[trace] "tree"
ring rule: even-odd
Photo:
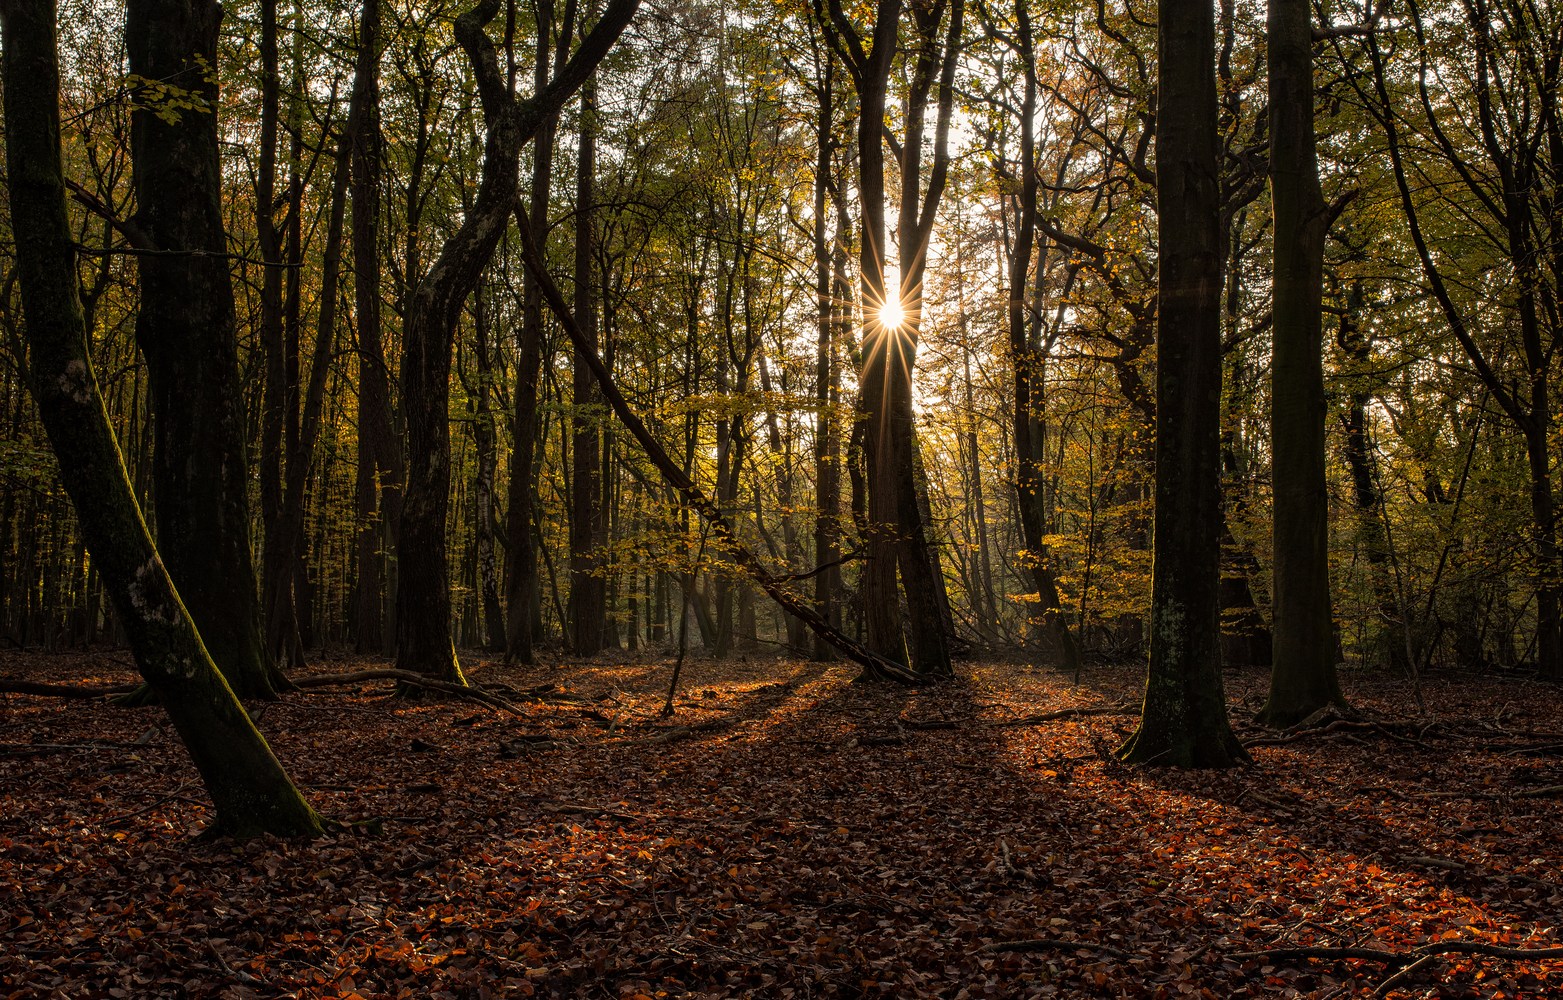
[[[1168,0],[1159,7],[1156,172],[1159,245],[1155,456],[1156,468],[1149,668],[1140,724],[1118,754],[1128,762],[1187,767],[1224,767],[1247,757],[1229,726],[1219,660],[1221,295],[1220,195],[1212,7],[1198,0]]]
[[[837,61],[830,50],[820,45],[811,31],[810,53],[817,71],[811,86],[816,100],[815,145],[811,232],[815,274],[816,332],[815,401],[818,407],[814,431],[816,499],[814,608],[830,625],[839,625],[838,593],[841,585],[840,504],[840,472],[841,452],[837,413],[840,399],[839,349],[835,335],[850,307],[839,299],[836,278],[838,267],[844,268],[849,233],[840,224],[831,240],[831,200],[844,201],[836,175],[836,154],[841,144],[835,131]],[[818,637],[812,654],[818,661],[832,658],[832,649]],[[835,215],[844,221],[844,211]]]
[[[1271,384],[1271,461],[1273,489],[1273,660],[1269,698],[1259,717],[1270,726],[1293,725],[1327,706],[1346,707],[1336,674],[1329,571],[1322,316],[1324,242],[1329,221],[1319,181],[1313,115],[1312,9],[1307,0],[1268,0],[1270,157],[1273,227],[1273,304]]]
[[[223,222],[217,124],[217,41],[222,9],[214,0],[131,0],[127,7],[126,41],[137,101],[132,114],[132,153],[138,210],[133,224],[141,295],[135,335],[146,360],[154,425],[154,507],[163,555],[214,660],[240,697],[269,698],[285,682],[265,649],[249,533],[250,511],[243,400],[239,379],[234,307]]]
[[[537,489],[537,438],[541,423],[538,410],[544,336],[543,298],[535,280],[527,275],[523,291],[521,328],[518,335],[512,432],[513,448],[508,482],[506,586],[506,659],[530,665],[533,661],[534,619],[540,596],[534,507]],[[534,138],[530,192],[525,203],[518,200],[515,211],[528,214],[532,231],[546,234],[550,200],[557,115],[546,116]],[[564,64],[573,26],[568,18],[560,27],[556,50],[553,35],[553,2],[540,0],[536,8],[534,87],[539,92],[549,83],[550,66]]]
[[[600,549],[604,541],[604,510],[602,500],[602,438],[598,417],[600,398],[580,347],[572,355],[570,558],[569,632],[572,651],[581,655],[591,655],[603,649],[607,611],[606,588]],[[597,290],[593,269],[595,236],[593,204],[596,163],[595,82],[589,78],[582,88],[576,167],[574,316],[596,352],[599,338]]]
[[[465,683],[452,643],[446,535],[450,480],[449,388],[452,350],[460,311],[492,256],[515,206],[521,147],[586,80],[637,10],[639,0],[612,0],[571,61],[546,88],[518,103],[499,67],[496,49],[484,30],[498,12],[500,0],[483,0],[456,20],[456,37],[471,62],[487,126],[482,172],[477,194],[458,231],[450,237],[411,297],[404,334],[402,375],[407,428],[408,476],[400,523],[397,605],[398,667],[456,683]]]
[[[1034,34],[1026,0],[1016,0],[1013,46],[1020,61],[1024,87],[1020,112],[1020,185],[1015,207],[1016,223],[1008,267],[1007,324],[1012,375],[1014,446],[1017,463],[1014,478],[1026,563],[1036,590],[1032,623],[1046,632],[1064,669],[1078,671],[1081,656],[1064,614],[1051,556],[1044,538],[1047,517],[1044,475],[1046,441],[1043,433],[1045,353],[1040,349],[1041,305],[1037,294],[1028,302],[1036,240],[1040,165],[1037,161],[1035,136],[1038,88]],[[1046,268],[1040,263],[1035,266],[1040,273]]]
[[[381,326],[379,223],[381,167],[381,141],[379,79],[380,41],[380,0],[362,0],[348,128],[352,139],[351,179],[354,297],[358,350],[358,447],[355,492],[357,518],[353,631],[358,652],[383,651],[394,637],[385,626],[390,613],[384,591],[386,553],[394,550],[394,528],[400,516],[399,486],[403,475],[401,455],[392,428],[390,386]]]
[[[1552,9],[1523,4],[1468,3],[1460,9],[1463,20],[1435,21],[1413,2],[1408,19],[1414,42],[1414,103],[1392,92],[1388,57],[1374,32],[1366,35],[1372,93],[1365,103],[1384,131],[1395,184],[1417,260],[1434,301],[1481,384],[1523,440],[1528,478],[1532,574],[1535,580],[1535,662],[1543,678],[1563,681],[1563,588],[1553,476],[1553,418],[1552,376],[1563,326],[1558,315],[1559,288],[1563,285],[1563,218],[1556,210],[1557,175],[1563,160],[1563,112],[1559,111],[1558,19]],[[1495,257],[1503,284],[1497,301],[1471,300],[1434,252],[1427,233],[1431,207],[1414,192],[1412,170],[1441,176],[1431,187],[1446,216],[1471,222],[1458,236],[1466,259],[1480,267]],[[1425,164],[1407,164],[1407,133],[1429,152]],[[1441,81],[1455,76],[1467,101],[1449,103]],[[1495,304],[1513,319],[1507,323],[1487,323],[1485,313]],[[1453,46],[1459,64],[1452,67],[1436,42]],[[1470,284],[1479,289],[1488,284],[1486,275]],[[1436,31],[1453,37],[1429,39]]]
[[[879,0],[867,46],[838,0],[829,0],[829,22],[833,42],[849,68],[860,106],[857,141],[860,212],[860,304],[862,311],[860,407],[868,422],[866,457],[868,493],[863,609],[869,648],[889,660],[910,665],[920,676],[937,677],[952,672],[946,633],[947,600],[924,513],[926,488],[923,484],[911,388],[922,314],[928,243],[947,178],[949,124],[953,106],[955,68],[963,26],[964,0],[922,2],[910,6],[913,27],[911,84],[905,100],[905,132],[899,145],[900,187],[896,229],[901,285],[892,295],[887,286],[885,135],[890,79],[899,40],[902,0]],[[937,83],[932,165],[925,185],[922,175],[927,108]],[[910,659],[899,613],[901,595],[897,572],[909,607]]]
[[[293,784],[216,667],[157,552],[137,504],[88,353],[87,330],[77,286],[74,244],[67,219],[59,130],[59,72],[54,32],[56,6],[48,0],[5,0],[0,5],[4,44],[3,86],[9,189],[35,397],[92,555],[112,599],[142,675],[168,711],[217,809],[212,832],[242,837],[266,833],[286,836],[319,834],[321,821]],[[205,117],[211,108],[197,105],[184,113]]]

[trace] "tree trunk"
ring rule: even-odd
[[[334,344],[339,287],[339,276],[352,138],[349,133],[342,138],[333,172],[321,277],[322,284],[310,378],[305,397],[299,437],[286,464],[284,488],[273,530],[266,534],[262,563],[274,579],[282,579],[284,572],[302,563],[307,487],[322,423],[321,419]],[[268,626],[285,631],[269,636],[275,648],[293,651],[302,660],[301,639],[292,607],[295,594],[290,573],[284,585],[266,591]],[[278,609],[269,606],[273,601],[287,605]]]
[[[489,321],[486,297],[481,280],[474,294],[474,315],[477,382],[475,397],[474,432],[477,467],[476,481],[474,485],[474,537],[477,577],[485,648],[492,652],[502,652],[504,648],[504,616],[500,600],[495,550],[495,531],[496,517],[494,506],[497,459],[494,422],[491,403],[493,375],[490,353]]]
[[[1385,531],[1385,508],[1375,466],[1367,422],[1367,406],[1372,396],[1366,383],[1366,371],[1371,362],[1368,340],[1359,329],[1356,316],[1362,307],[1361,283],[1354,283],[1346,294],[1336,341],[1348,364],[1347,374],[1351,380],[1344,423],[1344,458],[1351,481],[1357,540],[1366,555],[1372,591],[1377,604],[1378,621],[1369,638],[1375,661],[1405,675],[1411,673],[1408,634],[1411,621],[1397,594]]]
[[[240,837],[266,833],[285,836],[320,834],[320,819],[289,778],[215,666],[156,551],[138,507],[88,355],[87,332],[76,285],[76,261],[66,210],[59,137],[59,78],[52,3],[5,0],[0,5],[4,44],[3,87],[10,199],[35,398],[93,559],[114,603],[142,675],[162,701],[216,806],[213,831]]]
[[[289,633],[295,631],[291,605],[291,566],[278,566],[270,555],[282,547],[277,535],[282,514],[286,414],[288,395],[285,332],[284,280],[287,274],[276,218],[277,152],[280,110],[280,86],[277,0],[261,0],[260,119],[255,191],[257,247],[262,262],[259,304],[259,340],[262,375],[260,418],[259,496],[262,531],[261,575],[262,617],[269,655],[276,663],[288,663],[287,654],[292,651]]]
[[[1270,0],[1268,21],[1270,141],[1273,230],[1273,350],[1271,370],[1271,421],[1273,504],[1273,659],[1269,697],[1259,717],[1268,726],[1287,727],[1330,705],[1346,707],[1337,677],[1328,560],[1328,499],[1325,460],[1325,414],[1321,324],[1323,256],[1327,222],[1317,169],[1313,120],[1312,9],[1307,0]]]
[[[592,655],[602,650],[606,604],[606,589],[599,552],[601,434],[598,413],[602,401],[579,349],[573,354],[572,375],[573,400],[571,449],[572,463],[570,530],[570,571],[569,624],[572,650],[579,655]],[[575,223],[575,297],[573,311],[577,323],[587,335],[595,351],[598,339],[596,291],[593,275],[593,186],[595,166],[595,84],[589,80],[582,89],[577,156],[577,193]]]
[[[1025,84],[1021,114],[1021,163],[1022,179],[1015,240],[1010,259],[1007,313],[1013,384],[1013,429],[1016,460],[1015,485],[1022,536],[1026,549],[1022,563],[1030,569],[1037,602],[1026,604],[1030,626],[1046,634],[1063,669],[1076,674],[1080,667],[1079,649],[1064,612],[1048,546],[1043,541],[1047,525],[1044,469],[1046,444],[1038,415],[1044,408],[1046,356],[1035,344],[1035,310],[1027,310],[1023,290],[1029,287],[1038,212],[1038,168],[1035,147],[1035,123],[1037,80],[1032,29],[1026,0],[1015,3]]]
[[[889,336],[879,314],[887,299],[884,202],[885,195],[883,136],[889,76],[897,40],[901,7],[899,0],[879,0],[872,44],[864,63],[854,68],[860,108],[857,135],[860,208],[860,302],[862,318],[859,408],[868,425],[864,449],[867,508],[863,536],[866,559],[860,582],[866,645],[876,654],[900,665],[909,663],[901,622],[897,576],[895,535],[898,521],[893,473],[895,461],[904,453],[892,433],[894,386],[899,380],[898,361],[911,362],[905,351],[896,350],[901,338]]]
[[[1219,590],[1221,323],[1220,197],[1213,8],[1197,0],[1165,0],[1158,11],[1157,189],[1159,262],[1158,267],[1156,472],[1150,658],[1140,726],[1118,752],[1128,762],[1187,767],[1225,767],[1247,757],[1229,726],[1219,661]]]
[[[445,524],[449,505],[450,445],[448,410],[451,353],[460,310],[490,260],[515,205],[521,147],[587,78],[636,11],[638,0],[613,0],[572,61],[549,86],[519,105],[499,68],[495,47],[483,29],[499,11],[500,0],[483,0],[456,20],[456,37],[471,61],[487,126],[482,173],[473,207],[412,295],[404,334],[403,371],[409,462],[399,541],[397,608],[398,667],[456,683],[465,683],[453,649]]]
[[[533,512],[536,496],[537,438],[541,424],[538,409],[544,335],[542,296],[535,279],[526,275],[523,293],[521,330],[517,347],[512,453],[508,489],[506,585],[506,660],[529,665],[535,662],[533,608],[538,604],[540,592]],[[533,159],[529,205],[516,204],[516,212],[528,211],[533,231],[546,234],[557,116],[545,118],[533,143]],[[537,6],[534,84],[539,92],[548,82],[550,69],[549,50],[552,19],[552,0],[542,0]],[[565,24],[558,61],[562,61],[570,26]]]
[[[352,138],[352,217],[354,288],[358,351],[358,450],[355,489],[357,527],[353,633],[358,652],[391,652],[393,637],[386,631],[387,605],[385,563],[394,546],[389,532],[399,518],[399,492],[402,475],[400,449],[393,429],[389,381],[381,324],[379,232],[380,136],[378,65],[380,46],[380,0],[363,0],[354,80],[349,113]]]
[[[835,143],[833,136],[833,82],[827,63],[827,73],[818,90],[819,106],[816,127],[817,162],[814,183],[813,245],[815,254],[817,318],[815,453],[816,490],[814,607],[821,617],[836,627],[840,623],[836,597],[840,588],[840,438],[835,412],[839,399],[839,375],[834,334],[840,313],[849,310],[846,303],[837,301],[834,291],[845,291],[845,282],[834,284],[833,267],[838,258],[844,270],[846,234],[844,205],[838,204],[835,246],[828,239],[827,196],[831,189],[831,176]],[[821,661],[833,659],[833,651],[823,639],[816,636],[812,657]]]
[[[137,257],[141,303],[135,333],[147,364],[154,425],[154,484],[158,533],[169,569],[213,659],[240,697],[270,698],[286,681],[268,657],[263,639],[255,569],[249,543],[250,519],[242,389],[239,380],[234,309],[221,207],[222,182],[215,115],[199,109],[164,109],[153,94],[140,95],[132,113],[132,154],[138,211],[134,222],[150,252]],[[131,0],[127,8],[126,33],[130,70],[135,76],[184,90],[217,108],[216,75],[220,6],[211,0]]]

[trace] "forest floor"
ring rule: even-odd
[[[1228,698],[1256,764],[1222,773],[1124,768],[1110,754],[1136,721],[1140,667],[1090,667],[1081,681],[1020,664],[961,664],[963,679],[921,691],[853,684],[851,668],[754,656],[687,663],[674,717],[659,718],[670,663],[634,658],[516,669],[468,657],[473,682],[509,685],[521,717],[466,701],[390,701],[386,681],[303,690],[257,709],[260,727],[320,811],[345,826],[314,842],[196,840],[209,815],[203,790],[160,709],[0,694],[0,997],[870,997],[1563,997],[1563,957],[1522,957],[1563,943],[1563,691],[1516,678],[1434,677],[1425,682],[1426,712],[1415,710],[1403,679],[1347,670],[1347,693],[1369,720],[1281,738],[1247,725],[1266,688],[1261,672],[1228,672]],[[0,656],[0,678],[99,685],[133,680],[125,653]],[[385,664],[337,658],[314,669],[342,673]]]

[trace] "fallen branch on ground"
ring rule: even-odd
[[[617,747],[674,743],[694,736],[698,733],[715,731],[732,727],[732,722],[725,720],[714,720],[693,725],[672,727],[650,736],[610,741],[609,745]]]
[[[1411,797],[1421,799],[1445,798],[1450,799],[1488,800],[1547,798],[1563,796],[1563,785],[1551,785],[1523,789],[1479,792],[1440,791],[1416,793]]]
[[[1469,874],[1478,877],[1509,880],[1541,888],[1558,889],[1556,884],[1522,874],[1503,872],[1440,857],[1413,855],[1401,855],[1398,860],[1407,864]]]
[[[114,696],[135,690],[138,685],[133,684],[104,687],[91,687],[79,685],[58,684],[7,679],[0,679],[0,693],[10,693],[30,695],[42,697],[56,697],[68,699],[91,699]]]

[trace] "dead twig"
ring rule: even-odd
[[[1559,887],[1554,883],[1520,874],[1498,871],[1449,859],[1431,856],[1403,855],[1398,859],[1406,864],[1464,873],[1477,877],[1500,880],[1506,880],[1545,889],[1555,890]]]
[[[1434,791],[1415,793],[1412,797],[1420,799],[1444,799],[1494,800],[1548,798],[1563,796],[1563,785],[1549,785],[1523,789],[1513,789],[1498,791]]]

